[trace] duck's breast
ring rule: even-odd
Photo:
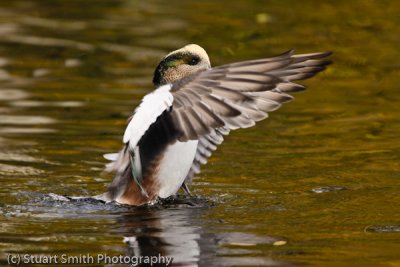
[[[198,140],[192,140],[185,142],[180,142],[178,141],[168,146],[160,163],[157,178],[159,185],[159,191],[158,196],[162,198],[166,198],[174,194],[178,191],[191,167],[197,150]]]

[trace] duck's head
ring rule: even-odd
[[[198,45],[194,44],[189,44],[182,48],[174,51],[170,53],[161,60],[154,73],[153,84],[156,86],[158,86],[174,82],[195,73],[199,71],[203,71],[211,68],[210,60],[206,52],[203,48]]]

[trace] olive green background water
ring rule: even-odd
[[[400,3],[396,1],[162,1],[104,0],[88,1],[66,0],[22,1],[1,0],[0,8],[0,265],[7,265],[7,256],[20,254],[45,255],[154,255],[158,254],[174,256],[174,266],[269,266],[292,265],[323,266],[400,266],[400,130]],[[325,72],[303,83],[310,88],[253,128],[233,132],[195,179],[191,190],[197,197],[198,206],[178,205],[138,209],[85,201],[71,202],[59,197],[64,195],[87,196],[103,193],[113,176],[101,173],[105,162],[101,155],[119,150],[126,120],[144,95],[152,90],[151,80],[154,68],[163,55],[188,43],[198,43],[208,51],[213,65],[271,56],[293,48],[302,53],[331,50],[333,63]]]

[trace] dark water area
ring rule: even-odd
[[[173,266],[400,266],[400,108],[400,15],[400,4],[395,1],[146,1],[120,0],[110,1],[2,0],[0,5],[0,265],[6,266],[10,255],[69,255],[82,259],[82,255],[143,256],[163,255],[173,257]],[[197,43],[206,49],[214,66],[241,60],[273,56],[294,47],[298,53],[333,51],[333,63],[326,71],[303,83],[309,88],[255,127],[232,132],[195,179],[192,186],[193,198],[181,196],[156,205],[137,208],[85,199],[70,199],[64,196],[93,196],[105,191],[113,176],[102,173],[106,160],[101,155],[119,151],[127,119],[142,97],[153,89],[151,82],[154,69],[162,56],[189,43]],[[126,266],[130,264],[99,263],[78,264],[84,266]],[[45,263],[24,266],[53,266]]]

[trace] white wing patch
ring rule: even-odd
[[[142,137],[148,129],[164,111],[171,107],[173,102],[173,95],[170,93],[171,85],[167,84],[167,85],[162,86],[157,89],[144,97],[140,105],[136,108],[133,116],[126,129],[124,134],[123,141],[125,143],[129,142],[130,149],[134,149]]]

